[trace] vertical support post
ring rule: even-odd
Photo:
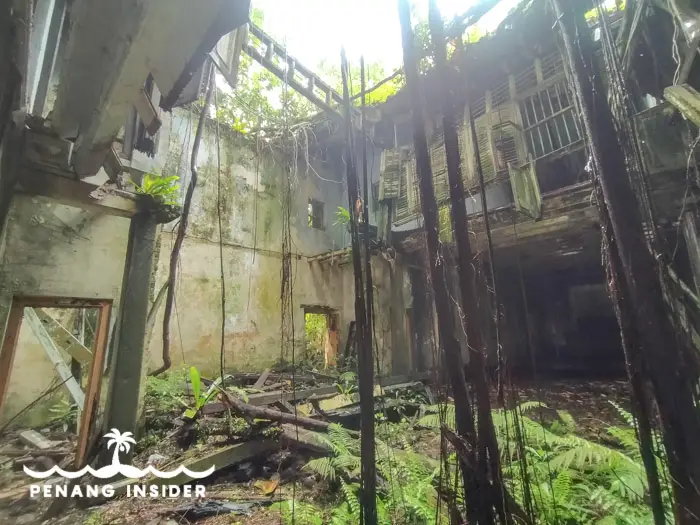
[[[145,213],[134,216],[131,221],[120,303],[117,336],[112,362],[109,392],[106,409],[105,424],[106,428],[118,428],[121,432],[128,431],[137,433],[138,419],[138,408],[140,399],[143,361],[145,349],[146,325],[149,303],[149,289],[156,239],[157,221],[151,213]]]
[[[421,209],[424,219],[431,280],[433,287],[439,337],[452,388],[455,407],[457,432],[475,448],[477,442],[477,438],[470,398],[466,383],[463,360],[459,343],[455,336],[455,320],[444,276],[444,259],[441,254],[442,248],[438,233],[438,211],[433,184],[433,179],[423,113],[424,107],[421,91],[410,11],[408,0],[398,0],[399,14],[402,31],[404,66],[406,77],[406,84],[412,107],[411,111],[417,175],[419,184]],[[473,448],[469,453],[470,466],[464,461],[459,461],[463,479],[468,523],[489,523],[487,517],[488,511],[484,503],[489,487],[482,486],[478,475],[474,468],[476,464],[476,455]]]
[[[641,214],[627,172],[626,158],[619,141],[606,91],[602,84],[601,75],[597,73],[590,30],[580,9],[574,0],[551,0],[571,70],[570,80],[577,99],[583,125],[594,167],[601,186],[603,198],[608,211],[619,257],[621,272],[627,285],[631,302],[635,307],[637,326],[644,361],[647,365],[662,423],[664,444],[666,448],[674,498],[676,520],[680,525],[700,523],[700,499],[697,494],[697,488],[700,484],[700,450],[694,443],[700,433],[700,418],[694,400],[694,383],[697,379],[691,371],[690,349],[676,337],[664,303],[657,264],[646,243]]]
[[[361,418],[361,486],[362,520],[365,525],[377,525],[376,491],[376,472],[374,426],[374,377],[372,339],[368,329],[368,306],[365,300],[365,289],[363,281],[358,218],[353,211],[359,197],[359,186],[354,145],[354,132],[348,84],[348,65],[344,49],[341,49],[341,74],[343,83],[344,119],[346,143],[345,150],[346,175],[348,186],[349,210],[351,210],[351,232],[354,281],[357,350],[358,358],[358,372]]]
[[[23,306],[16,299],[12,304],[7,321],[6,327],[4,332],[5,334],[0,351],[0,409],[1,409],[8,390],[11,373],[23,315]]]
[[[107,344],[107,340],[109,335],[110,317],[112,305],[108,302],[103,304],[100,308],[93,347],[93,358],[89,370],[88,380],[85,393],[85,400],[82,411],[79,427],[78,443],[76,452],[75,463],[76,468],[82,468],[87,458],[88,448],[90,442],[93,421],[97,412],[97,406],[99,402]]]
[[[66,12],[66,0],[56,0],[45,3],[52,4],[49,13],[50,17],[50,21],[48,25],[45,43],[41,58],[42,62],[39,70],[35,92],[33,94],[32,114],[39,116],[43,116],[47,97],[57,59],[62,31]]]

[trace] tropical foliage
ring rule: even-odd
[[[136,193],[149,195],[167,205],[178,205],[179,188],[179,176],[162,176],[155,173],[146,173],[143,177],[141,184],[136,184]]]
[[[631,415],[616,404],[615,406],[627,426],[608,426],[604,444],[580,437],[573,417],[566,411],[552,411],[537,402],[527,402],[512,410],[494,410],[492,414],[501,452],[504,475],[516,499],[524,503],[525,484],[528,483],[536,514],[543,523],[594,525],[641,525],[654,522],[648,502],[648,484]],[[431,406],[426,409],[427,414],[419,420],[419,424],[439,429],[440,421],[439,406]],[[545,410],[556,413],[556,419],[549,423],[524,415]],[[443,406],[445,424],[454,428],[454,405]],[[663,488],[665,502],[670,503],[670,488],[667,483]],[[659,472],[665,472],[665,458],[657,457]],[[674,523],[670,505],[666,510],[668,523]],[[516,441],[519,433],[522,438],[523,448]]]
[[[525,487],[527,483],[538,523],[565,525],[642,525],[653,523],[649,500],[647,480],[631,415],[615,405],[626,425],[605,427],[605,439],[599,442],[581,437],[575,419],[567,411],[554,411],[536,402],[527,402],[511,410],[493,410],[492,415],[500,446],[504,476],[509,490],[524,508]],[[438,515],[447,516],[436,490],[441,475],[439,462],[415,452],[411,441],[416,428],[439,429],[442,424],[454,427],[454,405],[423,406],[422,415],[409,424],[380,423],[376,443],[377,465],[379,480],[377,502],[380,523],[419,525],[435,523]],[[324,523],[359,523],[358,485],[360,474],[359,440],[342,427],[332,424],[327,434],[318,434],[317,439],[333,451],[329,457],[311,460],[304,468],[325,482],[336,496],[334,505],[323,507],[300,501],[286,501],[278,505],[284,521],[290,524],[293,505],[295,523],[312,525]],[[442,472],[442,477],[458,484],[456,457],[453,453],[447,458],[451,473]],[[670,490],[667,480],[663,487],[665,504],[670,503]],[[665,473],[665,458],[658,456],[659,471]],[[667,523],[674,523],[671,508],[666,507]],[[547,411],[547,418],[539,416]]]
[[[378,488],[377,502],[378,522],[383,525],[398,524],[431,524],[436,522],[436,511],[439,501],[433,483],[439,473],[439,466],[437,462],[414,452],[409,448],[404,449],[396,448],[394,443],[380,439],[376,439],[377,468],[381,482]],[[360,441],[341,426],[332,424],[327,434],[315,434],[316,438],[333,452],[329,457],[310,460],[303,469],[314,473],[336,491],[337,497],[336,505],[326,510],[308,503],[293,501],[282,502],[279,508],[286,522],[291,524],[291,511],[294,506],[294,522],[312,525],[319,523],[344,524],[360,522],[359,484],[360,472]],[[397,434],[388,431],[387,436]]]

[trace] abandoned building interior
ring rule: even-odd
[[[0,474],[0,523],[167,523],[627,524],[700,524],[700,385],[700,236],[698,145],[700,138],[700,4],[693,0],[514,0],[495,29],[474,31],[500,0],[466,1],[455,19],[440,14],[437,0],[392,2],[404,59],[396,71],[368,81],[364,59],[352,62],[337,48],[336,80],[297,59],[281,38],[267,33],[255,0],[9,0],[0,6]],[[112,492],[88,497],[79,489],[98,479],[53,476],[39,489],[26,472],[115,464],[179,466],[215,472],[203,479],[179,473],[169,486],[206,488],[208,497],[139,498],[128,474],[109,482]],[[46,496],[55,485],[67,486],[68,494]]]

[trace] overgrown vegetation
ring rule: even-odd
[[[325,355],[324,353],[326,340],[328,335],[328,322],[327,315],[320,313],[305,313],[305,328],[306,350],[305,360],[306,364],[314,368],[325,368]]]
[[[501,452],[504,475],[515,497],[522,505],[525,482],[529,482],[536,513],[541,523],[593,525],[641,525],[654,522],[648,502],[648,487],[631,414],[614,404],[627,426],[607,426],[605,444],[586,439],[578,435],[575,419],[566,411],[552,411],[537,402],[527,402],[512,410],[496,410],[492,412]],[[437,406],[427,408],[427,414],[418,423],[439,429],[440,419]],[[520,452],[516,439],[518,429],[522,433],[527,470],[523,472]],[[454,405],[447,405],[444,418],[446,423],[454,429]],[[665,475],[665,502],[670,503],[670,486]],[[657,457],[659,472],[665,472],[665,458]],[[555,416],[548,424],[541,411],[554,412]],[[672,511],[669,505],[666,510],[668,523],[673,523]],[[540,422],[524,414],[540,412]]]
[[[405,523],[435,523],[436,508],[439,503],[433,482],[439,472],[439,466],[436,461],[415,453],[408,447],[402,449],[394,448],[396,444],[380,438],[376,440],[377,454],[377,468],[382,480],[377,497],[378,523],[385,525]],[[360,462],[359,441],[340,425],[331,425],[327,434],[316,434],[317,439],[332,450],[332,456],[310,460],[303,469],[315,473],[335,495],[334,505],[322,508],[307,502],[293,501],[282,502],[278,506],[286,523],[291,523],[291,515],[294,508],[294,522],[299,525],[344,524],[360,522],[360,505],[358,496],[360,473]]]
[[[615,404],[626,425],[605,427],[605,439],[598,442],[581,437],[573,417],[567,411],[554,411],[538,403],[527,402],[512,410],[493,410],[493,417],[502,453],[503,469],[508,488],[522,506],[525,481],[529,484],[538,523],[569,525],[641,525],[654,523],[648,504],[648,486],[631,415]],[[443,423],[454,428],[454,405],[435,406],[422,407],[422,415],[393,424],[384,421],[378,425],[377,466],[380,477],[377,500],[380,523],[419,525],[435,523],[439,514],[446,521],[446,511],[437,494],[440,472],[439,462],[415,452],[417,428],[431,429],[435,435]],[[342,427],[332,424],[327,435],[318,435],[318,439],[332,449],[332,456],[309,461],[303,469],[312,472],[325,483],[333,496],[329,504],[323,505],[300,501],[285,501],[278,506],[285,523],[290,523],[293,505],[295,523],[313,525],[328,523],[358,523],[360,507],[358,497],[360,469],[359,440]],[[443,479],[444,486],[459,487],[460,479],[455,479],[456,457],[454,453],[448,457],[452,477]],[[516,420],[525,446],[520,448],[516,441]],[[671,502],[667,475],[664,489],[666,502]],[[668,523],[674,523],[670,505],[666,510]],[[658,457],[659,469],[664,472],[665,459]],[[524,471],[521,453],[523,447],[527,467]]]
[[[234,92],[219,90],[217,94],[217,120],[244,134],[260,129],[282,126],[286,122],[291,125],[304,121],[308,121],[310,117],[320,112],[319,108],[293,89],[283,89],[283,82],[272,73],[255,62],[243,52],[239,66],[238,83]],[[342,83],[339,65],[322,62],[318,64],[306,64],[324,80],[338,91],[342,93]],[[367,95],[367,104],[374,104],[382,102],[399,90],[403,84],[403,78],[400,74]],[[371,87],[390,75],[392,71],[387,71],[378,63],[366,64],[366,86]],[[351,96],[359,95],[360,91],[360,69],[357,63],[351,66]],[[257,26],[264,28],[264,12],[258,8],[252,8],[251,19]],[[352,102],[360,104],[359,97]]]
[[[177,205],[180,188],[179,183],[179,176],[162,176],[155,173],[146,173],[143,177],[141,184],[135,184],[137,193],[151,196],[166,205]]]

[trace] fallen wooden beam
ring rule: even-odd
[[[47,332],[58,346],[59,345],[63,350],[82,364],[89,364],[92,360],[92,352],[87,348],[69,331],[48,313],[43,308],[34,308],[34,310]]]
[[[222,391],[225,405],[229,407],[236,413],[245,417],[262,419],[266,419],[283,423],[289,423],[313,430],[326,430],[329,425],[327,422],[320,421],[306,417],[281,412],[277,410],[255,406],[244,402],[235,396],[225,391]]]
[[[260,375],[260,376],[255,383],[254,382],[253,388],[258,389],[262,388],[267,380],[271,372],[272,371],[268,368],[267,367]]]
[[[339,394],[337,386],[333,385],[309,389],[299,390],[295,392],[287,392],[277,391],[268,393],[252,394],[248,398],[247,404],[254,406],[259,406],[268,405],[282,401],[290,402],[301,401],[311,398],[319,400],[322,396]],[[422,373],[411,376],[411,375],[394,376],[380,380],[379,384],[384,393],[406,388],[413,388],[423,385],[417,381],[429,378],[429,373]],[[218,403],[210,403],[201,408],[200,413],[204,415],[210,415],[220,413],[226,410],[224,403],[216,402]],[[375,391],[375,395],[379,395]]]
[[[258,406],[269,405],[281,401],[300,401],[308,398],[314,395],[321,395],[333,393],[337,393],[337,388],[334,386],[302,390],[298,390],[295,392],[287,392],[277,391],[268,393],[252,394],[248,397],[247,405]],[[220,403],[210,403],[202,407],[200,413],[204,415],[216,414],[225,411],[227,405]]]
[[[216,471],[246,461],[264,453],[279,449],[279,443],[271,440],[259,440],[255,441],[249,441],[220,448],[204,457],[193,459],[184,463],[185,467],[195,472],[202,472],[213,466]],[[184,472],[174,477],[167,479],[150,478],[142,479],[126,479],[112,485],[115,495],[121,495],[125,493],[128,486],[135,484],[164,485],[182,485],[194,480]],[[160,470],[170,470],[171,466],[162,466]]]
[[[24,316],[31,329],[47,355],[53,364],[57,372],[65,384],[77,406],[81,409],[85,403],[85,394],[80,385],[73,376],[71,371],[54,342],[37,315],[34,309],[27,306],[24,310]]]

